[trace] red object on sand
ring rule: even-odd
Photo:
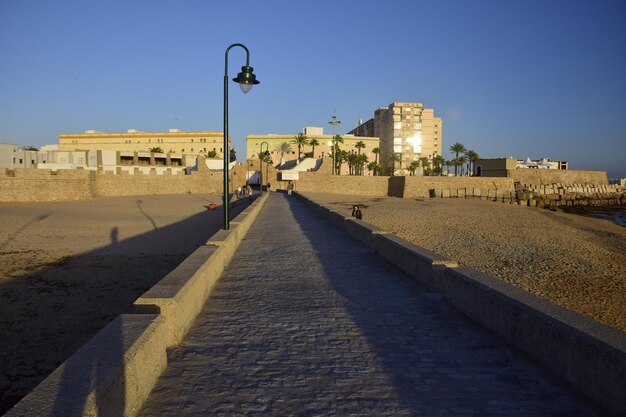
[[[215,210],[216,208],[216,204],[212,203],[209,204],[209,209],[211,210]]]

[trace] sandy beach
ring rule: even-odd
[[[626,229],[608,220],[596,219],[566,213],[475,199],[409,199],[361,197],[311,193],[306,193],[316,201],[328,204],[350,215],[353,203],[362,206],[363,220],[380,228],[392,232],[413,243],[457,261],[461,264],[482,271],[607,325],[626,331]]]
[[[133,301],[178,265],[183,259],[222,227],[222,210],[209,211],[206,207],[211,201],[219,205],[221,197],[213,195],[179,195],[107,198],[84,201],[17,204],[0,203],[0,415],[31,390],[53,370],[117,315],[129,311]],[[244,208],[236,203],[231,211],[235,214]]]

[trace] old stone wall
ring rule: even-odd
[[[356,176],[334,175],[317,172],[301,172],[299,175],[299,180],[295,182],[295,189],[304,192],[315,192],[339,194],[375,196],[387,196],[389,187],[389,177],[375,176]],[[282,189],[286,187],[286,183],[281,185]]]
[[[608,185],[608,179],[605,171],[566,170],[530,169],[517,169],[508,171],[507,177],[523,184],[529,184],[540,185],[561,183],[566,184],[583,184]]]
[[[513,179],[509,178],[477,177],[453,177],[419,176],[408,176],[405,180],[404,192],[402,196],[398,195],[393,195],[398,197],[411,198],[444,197],[456,197],[460,198],[471,197],[488,197],[499,198],[503,196],[508,196],[515,191]]]
[[[96,174],[94,184],[94,196],[121,196],[144,195],[159,195],[193,193],[220,193],[223,187],[222,180],[222,171],[207,171],[194,171],[190,175],[174,174],[168,172],[158,175],[153,171],[148,174],[142,174],[137,170],[133,175],[123,172],[115,174],[109,172]]]
[[[79,170],[63,170],[55,171],[26,168],[0,170],[0,202],[23,202],[80,200],[92,198],[93,193],[92,189],[95,173],[91,171]]]

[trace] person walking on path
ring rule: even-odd
[[[294,187],[292,181],[289,181],[288,185],[287,186],[288,195],[291,195]]]
[[[352,216],[353,217],[360,220],[362,219],[362,213],[358,205],[354,205],[353,207]]]

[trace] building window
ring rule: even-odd
[[[19,163],[22,164],[23,162],[23,160],[21,159],[19,159]]]

